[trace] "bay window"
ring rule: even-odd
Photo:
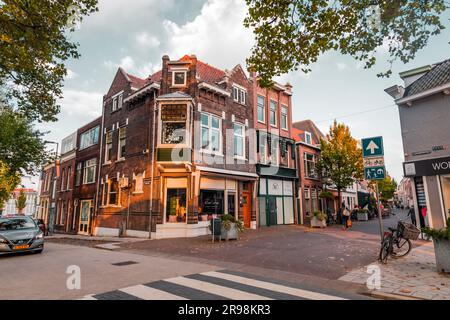
[[[187,144],[187,135],[186,126],[187,118],[187,105],[162,105],[161,116],[162,127],[161,138],[161,144],[165,144],[169,145],[174,144]]]
[[[80,148],[80,150],[82,150],[90,147],[99,143],[99,137],[100,127],[98,126],[94,128],[89,130],[81,135]]]

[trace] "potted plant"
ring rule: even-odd
[[[221,222],[221,234],[227,241],[230,240],[237,240],[239,232],[243,232],[244,230],[244,226],[242,222],[243,221],[236,220],[234,216],[229,214],[227,214],[222,217]]]
[[[450,273],[450,217],[447,220],[447,227],[442,229],[437,229],[425,228],[422,230],[429,239],[433,239],[435,252],[437,270],[440,272]]]
[[[327,217],[327,215],[321,211],[315,211],[314,214],[313,218],[311,220],[311,227],[313,227],[326,228],[327,226],[327,221],[326,223]]]
[[[358,209],[357,214],[357,220],[360,221],[368,221],[369,219],[368,211],[365,209]]]

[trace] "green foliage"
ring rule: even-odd
[[[242,221],[235,219],[234,215],[226,214],[222,216],[221,223],[222,226],[226,231],[230,231],[231,230],[231,226],[232,224],[236,224],[236,227],[239,232],[243,232],[245,228],[244,229],[244,225]]]
[[[46,121],[55,121],[60,108],[57,104],[57,99],[62,97],[63,80],[67,72],[64,62],[71,58],[77,59],[80,55],[77,51],[77,44],[69,41],[70,32],[75,31],[76,21],[80,22],[83,17],[97,11],[97,0],[1,0],[0,5],[0,88],[4,89],[7,95],[7,99],[15,101],[18,109],[27,117],[33,120]]]
[[[9,167],[4,163],[0,159],[0,210],[4,204],[10,197],[10,196],[16,187],[20,182],[20,176],[15,172],[11,171]]]
[[[18,210],[19,214],[22,214],[23,211],[26,207],[26,200],[27,202],[26,196],[23,190],[21,190],[19,196],[16,201],[16,207]]]
[[[450,218],[448,218],[447,221],[447,227],[442,229],[436,229],[426,228],[422,229],[422,232],[426,234],[428,238],[431,238],[435,240],[450,240]]]
[[[333,200],[334,198],[333,194],[331,192],[327,191],[323,191],[319,194],[319,198],[322,199],[324,199]]]
[[[327,220],[327,215],[321,211],[315,211],[314,213],[314,217],[318,219],[319,221],[323,221],[322,222]]]
[[[335,121],[326,139],[321,140],[321,154],[317,163],[317,170],[322,173],[323,177],[327,179],[327,183],[336,187],[340,197],[340,192],[350,186],[355,181],[363,177],[363,164],[362,151],[358,146],[357,142],[351,135],[349,128],[343,124],[339,124]]]
[[[47,160],[47,154],[45,150],[45,144],[42,138],[43,134],[33,128],[31,121],[23,115],[12,110],[12,108],[4,105],[2,106],[0,101],[0,161],[9,168],[8,169],[13,175],[26,173],[29,174],[34,174],[39,171],[41,166]]]
[[[385,180],[378,181],[378,188],[380,195],[380,200],[384,203],[385,203],[394,197],[395,192],[397,188],[397,184],[396,181],[389,176],[387,176]]]
[[[249,10],[243,25],[253,30],[257,42],[247,63],[261,76],[261,85],[270,87],[272,78],[291,71],[300,69],[305,73],[310,72],[310,65],[317,61],[321,54],[332,50],[349,55],[365,63],[365,68],[373,67],[376,62],[376,53],[386,46],[389,55],[388,62],[391,66],[394,61],[399,60],[405,63],[413,59],[418,51],[426,46],[431,36],[440,34],[444,28],[440,16],[448,4],[448,0],[392,0],[384,1],[362,0],[338,0],[334,1],[314,0],[246,0]],[[393,72],[389,70],[378,76],[390,76]]]

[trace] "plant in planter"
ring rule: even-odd
[[[176,212],[171,212],[169,215],[169,223],[176,223],[177,221],[177,216]]]
[[[241,220],[236,220],[234,216],[229,214],[227,214],[222,217],[221,222],[221,234],[223,238],[224,236],[226,240],[237,240],[238,238],[238,233],[243,232],[244,230],[244,226]]]
[[[438,229],[424,228],[422,231],[427,237],[433,239],[434,243],[437,270],[440,272],[450,273],[450,217],[447,220],[447,227],[442,229]]]
[[[313,227],[326,228],[327,226],[326,219],[327,221],[327,215],[321,211],[315,211],[314,214],[313,218],[311,220],[311,227]]]

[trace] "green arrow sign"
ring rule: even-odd
[[[369,167],[371,168],[366,168],[364,169],[365,175],[365,179],[368,180],[384,180],[386,177],[386,171],[385,167]]]
[[[383,137],[376,137],[372,138],[362,139],[363,156],[364,158],[373,157],[379,157],[384,155],[384,152]]]

